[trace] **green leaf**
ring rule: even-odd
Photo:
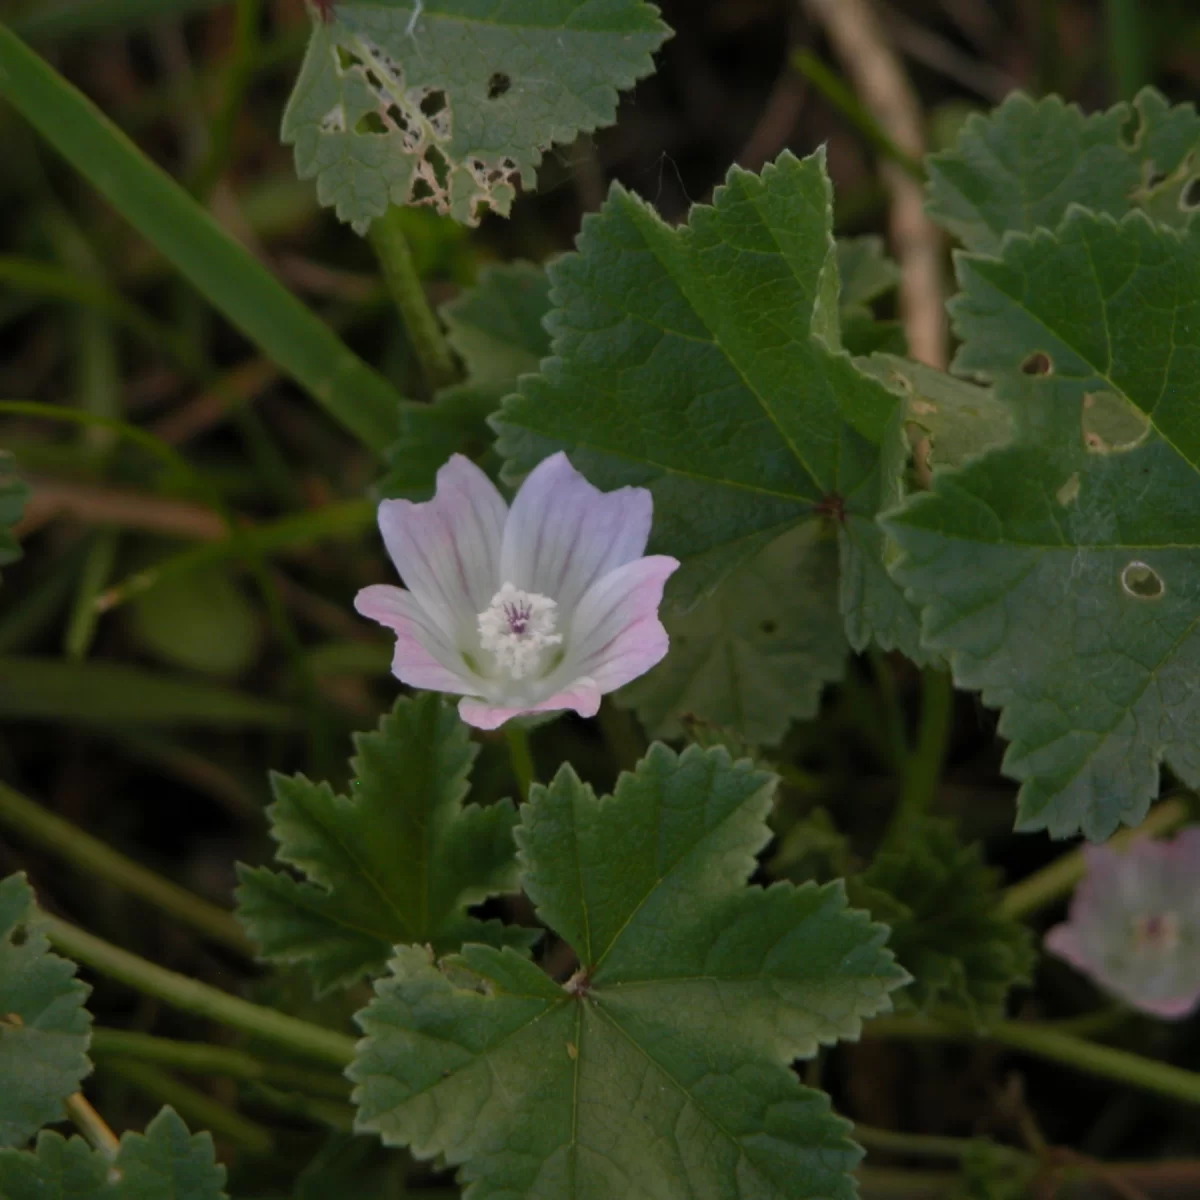
[[[869,304],[895,290],[901,277],[899,266],[886,255],[882,239],[874,235],[838,239],[836,245],[840,287],[839,306],[844,320],[847,314],[858,312],[870,316]]]
[[[218,676],[231,677],[243,674],[253,663],[261,647],[262,631],[258,614],[228,569],[220,566],[166,578],[155,587],[134,597],[129,610],[135,635],[145,649],[167,664]]]
[[[491,469],[493,433],[487,419],[499,408],[503,397],[515,389],[519,375],[536,370],[541,358],[549,353],[550,341],[542,323],[549,308],[549,281],[543,269],[524,262],[485,268],[477,285],[440,309],[450,343],[463,361],[469,376],[466,383],[441,390],[430,405],[409,405],[400,416],[401,436],[385,455],[390,471],[377,486],[383,496],[425,499],[434,491],[436,471],[453,453],[463,453]]]
[[[509,475],[517,478],[554,450],[568,449],[576,466],[602,487],[646,485],[656,501],[653,550],[674,554],[685,562],[671,586],[676,600],[693,601],[790,529],[813,522],[838,529],[841,581],[831,573],[826,586],[839,591],[850,643],[860,649],[873,634],[884,644],[915,648],[915,620],[884,570],[882,538],[873,518],[882,503],[891,503],[903,464],[904,438],[899,399],[830,346],[836,341],[837,255],[831,232],[830,190],[821,152],[802,161],[786,153],[759,176],[734,168],[709,207],[696,206],[687,227],[670,228],[643,202],[616,186],[601,213],[585,220],[579,251],[551,265],[553,352],[539,376],[527,376],[496,418]]]
[[[11,530],[20,519],[29,493],[27,487],[17,474],[13,455],[0,449],[0,566],[6,566],[18,560],[22,552]]]
[[[373,3],[339,0],[328,23],[318,21],[283,123],[283,140],[294,145],[299,176],[316,179],[319,199],[362,234],[392,204],[427,203],[472,226],[488,208],[507,216],[519,182],[531,189],[544,151],[614,121],[619,92],[652,71],[651,57],[669,34],[653,5],[634,0],[546,0],[520,9],[472,0]]]
[[[904,552],[895,574],[924,607],[923,640],[948,657],[959,687],[982,689],[984,702],[1004,709],[999,731],[1011,741],[1003,768],[1020,781],[1018,827],[1104,839],[1122,822],[1139,823],[1157,792],[1161,761],[1191,786],[1200,783],[1200,700],[1193,685],[1199,665],[1197,549],[1200,545],[1200,425],[1196,421],[1195,382],[1200,366],[1200,326],[1186,315],[1200,302],[1200,227],[1177,233],[1134,213],[1119,223],[1075,209],[1056,237],[1048,232],[1007,240],[1003,257],[964,256],[958,263],[964,293],[953,309],[963,343],[955,367],[996,381],[997,393],[1015,412],[1015,443],[971,462],[960,472],[938,473],[932,493],[914,498],[885,524]]]
[[[953,1191],[949,1193],[948,1200],[1027,1200],[1034,1192],[1035,1182],[1043,1169],[1036,1156],[1023,1153],[981,1138],[972,1141],[962,1159],[960,1179]]]
[[[889,1007],[888,993],[906,978],[883,945],[886,931],[846,907],[841,885],[745,887],[765,841],[775,779],[717,750],[690,749],[681,756],[656,743],[634,773],[621,775],[614,796],[598,800],[566,765],[548,787],[535,787],[517,832],[526,890],[545,921],[576,950],[581,967],[564,986],[512,952],[474,945],[437,964],[421,947],[401,948],[359,1020],[367,1036],[349,1073],[357,1083],[358,1127],[461,1167],[468,1200],[507,1197],[626,1199],[635,1179],[638,1194],[850,1199],[856,1192],[850,1172],[861,1156],[823,1095],[800,1086],[789,1064],[840,1038],[857,1036],[862,1019]]]
[[[263,868],[239,867],[238,915],[269,961],[305,964],[320,991],[346,986],[383,969],[394,944],[416,942],[447,951],[468,940],[529,947],[536,933],[466,916],[465,907],[515,887],[516,869],[512,830],[518,816],[508,800],[485,808],[464,804],[470,771],[478,751],[453,708],[432,692],[400,698],[377,732],[355,736],[353,797],[338,796],[327,783],[315,784],[301,776],[273,778],[275,802],[268,811],[280,861],[298,870],[305,879]]]
[[[1006,444],[1012,437],[1013,418],[1011,408],[996,396],[993,390],[908,359],[888,354],[874,354],[869,358],[856,360],[861,369],[874,375],[905,398],[907,422],[920,428],[931,440],[930,464],[935,467],[946,466],[957,467],[986,450]]]
[[[224,1200],[225,1169],[216,1163],[212,1137],[207,1133],[191,1136],[184,1123],[170,1107],[163,1109],[147,1127],[145,1134],[127,1133],[122,1136],[117,1157],[111,1162],[79,1137],[67,1139],[47,1131],[39,1135],[34,1152],[0,1151],[0,1197],[4,1200]]]
[[[335,419],[373,449],[381,450],[395,438],[396,414],[406,404],[389,382],[346,347],[329,325],[299,302],[276,277],[212,218],[186,191],[152,162],[93,104],[0,23],[0,95],[7,99],[68,161],[236,327],[311,394]]]
[[[302,724],[302,715],[282,705],[182,675],[167,674],[124,664],[100,661],[76,662],[36,656],[8,656],[0,658],[0,718],[31,718],[104,725],[137,724],[169,725],[190,723],[220,727],[258,726],[285,728]]]
[[[881,849],[865,872],[848,883],[850,898],[891,929],[890,945],[902,966],[914,977],[911,986],[899,995],[898,1006],[924,1011],[949,1008],[964,1010],[976,1024],[1002,1016],[1010,988],[1029,982],[1036,957],[1031,931],[1022,922],[999,915],[1000,874],[985,864],[981,845],[961,845],[952,822],[930,818],[910,824],[899,844]]]
[[[75,978],[75,965],[49,952],[49,942],[38,927],[34,897],[23,875],[12,875],[0,882],[0,1081],[0,1146],[21,1145],[46,1123],[64,1118],[66,1101],[91,1069],[87,1056],[91,1022],[84,1005],[90,989]]]
[[[954,148],[929,157],[930,215],[973,251],[998,253],[1005,233],[1057,228],[1073,203],[1119,218],[1140,207],[1157,220],[1180,226],[1190,221],[1198,206],[1187,202],[1186,186],[1200,173],[1200,120],[1193,105],[1170,106],[1159,93],[1147,87],[1130,104],[1120,103],[1106,112],[1085,116],[1079,107],[1052,96],[1036,102],[1021,93],[1014,94],[988,116],[974,115],[966,123]]]
[[[685,734],[681,719],[688,715],[708,724],[735,731],[752,745],[775,745],[783,738],[791,720],[815,716],[824,684],[841,676],[848,650],[835,595],[827,583],[837,570],[837,546],[811,525],[790,531],[739,568],[689,614],[665,614],[664,621],[670,635],[670,652],[661,664],[618,694],[620,704],[635,708],[651,737],[677,738]]]

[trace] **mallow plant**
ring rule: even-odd
[[[265,821],[274,861],[240,866],[232,916],[97,852],[88,863],[232,952],[252,955],[276,984],[245,996],[150,963],[51,914],[20,872],[0,881],[0,1192],[3,1200],[257,1197],[253,1171],[228,1176],[204,1127],[213,1108],[171,1102],[144,1129],[115,1136],[87,1097],[93,1057],[241,1081],[249,1102],[359,1155],[340,1175],[322,1158],[294,1194],[368,1195],[355,1163],[389,1161],[473,1200],[843,1200],[883,1182],[871,1154],[928,1155],[970,1168],[959,1196],[1048,1195],[1092,1176],[1117,1194],[1125,1166],[1058,1154],[1035,1137],[1018,1146],[854,1125],[854,1100],[828,1068],[835,1047],[864,1039],[987,1042],[1180,1105],[1200,1104],[1200,1075],[1170,1061],[1145,1020],[1186,1019],[1200,996],[1197,833],[1152,840],[1186,822],[1200,751],[1200,117],[1148,90],[1104,113],[1015,94],[924,163],[928,213],[954,248],[950,370],[914,362],[881,312],[899,275],[878,239],[838,240],[824,151],[784,152],[757,172],[737,168],[677,226],[617,184],[560,258],[496,265],[437,312],[416,274],[405,208],[426,207],[466,227],[510,215],[549,150],[615,121],[619,95],[651,72],[671,30],[644,0],[322,0],[281,129],[299,176],[375,253],[429,394],[403,398],[37,54],[0,25],[0,94],[219,311],[374,457],[375,574],[352,604],[390,638],[392,699],[331,780],[275,773]],[[1004,777],[1018,784],[1013,825],[1045,867],[1007,882],[938,805],[957,688],[997,715]],[[831,698],[876,687],[870,713],[896,779],[889,813],[826,812],[803,764],[805,727]],[[94,1027],[76,964],[223,1030],[199,1044]],[[1078,887],[1066,919],[1046,934],[1044,971],[1078,1001],[1073,1025],[1020,1000],[1037,970],[1041,914]],[[21,553],[12,533],[31,494],[18,461],[0,456],[0,566]],[[275,546],[247,535],[212,491],[205,493],[252,574]],[[511,755],[509,800],[479,784],[481,747]],[[141,428],[107,424],[190,479],[187,460]],[[920,717],[908,730],[897,680],[919,682]],[[147,571],[111,591],[113,605],[165,581]],[[222,1148],[251,1137],[233,1114],[212,1127]],[[0,406],[37,419],[87,419],[42,405]]]

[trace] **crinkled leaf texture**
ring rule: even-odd
[[[34,896],[23,875],[17,874],[0,881],[0,1082],[0,1146],[15,1146],[23,1144],[45,1124],[65,1118],[65,1102],[92,1068],[87,1057],[92,1019],[84,1007],[90,988],[75,978],[75,965],[50,952],[48,941],[38,926]]]
[[[712,598],[686,613],[666,614],[664,620],[672,645],[665,663],[618,693],[618,703],[635,708],[650,736],[675,738],[685,735],[683,716],[740,733],[752,745],[775,745],[783,738],[790,720],[815,716],[824,684],[841,676],[848,649],[834,591],[827,585],[837,572],[837,545],[814,525],[791,530],[732,573]]]
[[[269,961],[305,964],[320,991],[351,984],[383,969],[395,943],[426,943],[441,951],[458,948],[465,940],[530,947],[534,932],[468,916],[465,907],[516,887],[516,865],[512,831],[518,815],[508,800],[485,808],[464,804],[470,771],[478,751],[453,708],[434,692],[400,698],[377,732],[355,736],[352,797],[337,795],[327,783],[314,783],[301,776],[273,778],[275,802],[268,810],[279,861],[298,870],[305,878],[264,868],[239,867],[238,915]]]
[[[164,1108],[147,1127],[144,1134],[124,1133],[115,1162],[92,1149],[81,1137],[64,1138],[53,1132],[42,1132],[32,1152],[0,1151],[0,1196],[5,1200],[224,1200],[225,1169],[216,1163],[212,1137],[207,1133],[192,1135],[172,1108]]]
[[[1085,115],[1079,107],[1052,96],[1036,102],[1022,94],[1014,94],[988,116],[976,115],[967,121],[954,148],[929,157],[930,215],[975,251],[996,253],[1007,232],[1033,233],[1037,228],[1056,228],[1073,203],[1119,218],[1140,207],[1160,222],[1185,225],[1199,208],[1189,197],[1188,185],[1200,175],[1200,120],[1193,105],[1170,106],[1160,94],[1147,87],[1129,104],[1121,103],[1103,113]]]
[[[816,524],[838,535],[840,567],[820,581],[824,597],[796,601],[824,622],[828,598],[837,595],[849,643],[859,649],[871,638],[920,659],[915,615],[883,569],[886,549],[874,515],[897,500],[906,452],[901,403],[882,383],[861,373],[838,345],[838,255],[831,233],[831,193],[821,152],[802,161],[786,153],[759,176],[734,168],[710,206],[696,206],[684,228],[669,228],[644,202],[615,186],[601,213],[585,219],[578,252],[551,264],[553,356],[542,362],[542,375],[526,376],[496,419],[509,476],[516,479],[552,451],[566,449],[577,467],[604,489],[636,484],[651,489],[656,509],[652,550],[673,554],[685,563],[669,591],[676,601],[694,602],[790,530]]]
[[[28,496],[28,488],[16,473],[15,461],[9,452],[0,450],[0,566],[7,566],[21,557],[21,550],[11,530],[20,519]]]
[[[717,749],[690,748],[681,757],[656,743],[634,773],[621,776],[614,796],[598,799],[565,765],[548,787],[535,789],[517,832],[525,887],[543,920],[577,952],[581,968],[564,986],[512,952],[474,945],[439,964],[422,947],[401,948],[360,1021],[366,1035],[352,1068],[361,1129],[462,1168],[468,1200],[523,1197],[645,1200],[686,1195],[847,1199],[856,1193],[850,1172],[861,1156],[823,1095],[802,1087],[788,1064],[839,1038],[855,1038],[862,1020],[889,1007],[889,992],[907,978],[884,946],[886,930],[846,906],[841,885],[745,887],[765,841],[775,778]]]
[[[1192,787],[1200,783],[1200,413],[1196,400],[1200,361],[1200,226],[1175,232],[1134,213],[1119,222],[1075,208],[1058,232],[1009,237],[1001,257],[963,256],[958,261],[963,294],[952,306],[962,344],[955,368],[996,381],[997,395],[1014,409],[1016,440],[954,472],[937,473],[933,493],[914,498],[885,523],[904,552],[895,575],[924,606],[924,639],[948,657],[960,687],[981,689],[986,703],[1004,708],[999,731],[1011,741],[1003,766],[1020,781],[1018,828],[1104,839],[1122,822],[1138,823],[1157,793],[1160,761]]]
[[[541,358],[550,352],[550,338],[542,323],[549,309],[549,281],[543,268],[520,262],[484,268],[477,286],[467,290],[440,309],[448,339],[466,367],[467,381],[438,391],[432,404],[409,404],[400,412],[400,437],[385,453],[389,471],[376,489],[387,498],[428,499],[434,492],[437,469],[454,453],[463,453],[491,472],[499,466],[491,449],[494,435],[488,421],[506,395],[515,390],[520,374],[536,371]]]
[[[980,845],[963,845],[949,821],[930,818],[911,823],[898,843],[882,849],[862,875],[850,880],[850,898],[892,929],[889,944],[899,961],[913,976],[913,984],[899,995],[899,1005],[925,1011],[950,1008],[961,1010],[978,1023],[1002,1016],[1010,988],[1029,982],[1036,957],[1032,934],[1023,923],[999,914],[1000,888],[999,873],[986,865]]]
[[[282,139],[294,145],[299,176],[316,179],[320,200],[361,233],[392,204],[429,203],[463,223],[476,224],[485,208],[507,215],[518,181],[531,188],[544,150],[613,121],[619,93],[653,70],[651,56],[670,33],[653,5],[637,0],[546,0],[522,5],[503,0],[337,0],[329,23],[318,20],[283,123]]]

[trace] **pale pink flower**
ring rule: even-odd
[[[1087,874],[1073,896],[1067,921],[1048,930],[1045,947],[1089,976],[1104,989],[1137,1008],[1160,1017],[1176,1019],[1190,1014],[1200,1002],[1200,826],[1183,830],[1173,841],[1139,840],[1123,853],[1101,846],[1086,846]]]
[[[680,564],[673,557],[644,555],[652,521],[652,497],[645,488],[627,487],[604,494],[576,471],[562,452],[541,462],[522,485],[510,508],[486,474],[466,458],[456,454],[438,472],[435,497],[427,502],[383,501],[378,522],[388,551],[408,589],[376,584],[358,592],[358,612],[396,631],[393,674],[411,687],[460,694],[459,713],[469,724],[492,730],[517,715],[571,709],[586,717],[595,716],[602,696],[646,672],[666,655],[669,638],[657,615],[665,582]]]

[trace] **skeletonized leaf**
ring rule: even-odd
[[[273,778],[275,802],[268,811],[279,861],[298,870],[304,878],[266,868],[239,867],[238,916],[269,960],[306,965],[320,991],[347,985],[382,969],[395,943],[416,942],[447,950],[470,940],[528,946],[534,934],[469,917],[464,908],[515,886],[516,866],[512,830],[518,816],[508,800],[486,808],[464,804],[471,767],[478,752],[456,714],[436,693],[425,694],[400,698],[377,732],[355,736],[353,796],[340,796],[326,783],[315,784],[302,776]]]
[[[122,1136],[118,1155],[113,1163],[93,1149],[81,1137],[64,1138],[55,1133],[42,1132],[33,1151],[0,1151],[0,1195],[5,1200],[224,1200],[225,1169],[216,1163],[212,1137],[207,1133],[192,1135],[173,1109],[165,1107],[146,1128],[145,1134],[127,1133]]]
[[[743,1195],[850,1200],[859,1153],[823,1095],[801,1086],[789,1064],[839,1038],[857,1036],[862,1019],[889,1007],[888,993],[906,979],[883,944],[886,930],[846,907],[841,885],[747,888],[756,853],[766,844],[774,778],[717,750],[691,748],[680,757],[657,743],[633,773],[621,776],[614,796],[598,799],[565,765],[548,787],[536,787],[518,830],[525,887],[543,919],[576,950],[581,967],[565,986],[510,951],[474,946],[438,963],[419,947],[401,949],[359,1020],[367,1036],[349,1073],[357,1081],[358,1127],[461,1168],[466,1200],[591,1197],[596,1200],[675,1195]]]
[[[318,20],[283,123],[283,139],[294,144],[299,176],[317,179],[318,197],[361,233],[392,204],[429,203],[463,223],[476,224],[485,208],[507,215],[518,183],[532,188],[542,154],[555,143],[564,143],[614,120],[618,93],[652,71],[652,56],[669,33],[653,5],[637,0],[540,0],[536,5],[514,5],[491,0],[337,0],[328,23]]]
[[[655,496],[654,548],[684,560],[671,589],[675,599],[692,602],[791,528],[816,522],[838,530],[841,581],[831,574],[826,587],[838,588],[849,640],[858,649],[872,636],[915,654],[915,620],[883,568],[884,546],[873,516],[894,499],[905,453],[901,406],[894,395],[837,350],[837,253],[831,233],[830,189],[821,153],[802,161],[786,153],[759,176],[734,168],[710,205],[694,207],[688,226],[669,228],[645,203],[615,186],[601,213],[586,219],[577,252],[551,264],[553,353],[538,376],[526,376],[496,419],[509,475],[519,477],[552,451],[567,449],[576,466],[602,487],[645,485]]]
[[[971,462],[961,471],[937,473],[932,493],[913,498],[885,523],[904,553],[895,575],[924,606],[923,637],[949,659],[959,686],[982,689],[985,702],[1004,709],[999,730],[1011,743],[1003,766],[1021,782],[1018,827],[1104,839],[1122,822],[1138,823],[1156,794],[1163,760],[1189,785],[1200,783],[1200,699],[1194,685],[1200,666],[1200,429],[1195,384],[1200,375],[1200,324],[1189,315],[1200,309],[1200,226],[1174,232],[1135,212],[1120,222],[1075,209],[1058,232],[1009,238],[1001,257],[962,256],[958,264],[964,292],[952,308],[963,343],[955,368],[996,381],[997,395],[1014,409],[1015,442]]]
[[[737,732],[751,745],[775,745],[781,740],[791,720],[815,716],[824,684],[840,677],[849,650],[830,580],[837,572],[837,547],[811,526],[790,531],[733,573],[690,613],[665,615],[671,649],[663,663],[620,692],[620,703],[634,708],[651,736],[675,738],[685,733],[680,719],[690,715],[710,725]]]
[[[1147,87],[1129,104],[1121,103],[1105,112],[1085,116],[1080,108],[1053,95],[1036,102],[1021,93],[1014,94],[988,116],[974,115],[966,123],[954,148],[929,157],[930,215],[972,250],[995,254],[1008,231],[1032,233],[1039,228],[1055,229],[1074,203],[1119,218],[1139,207],[1157,220],[1179,226],[1187,223],[1200,207],[1189,195],[1188,186],[1200,173],[1200,118],[1192,105],[1169,106],[1160,93]]]
[[[75,965],[50,952],[48,941],[38,927],[34,897],[23,875],[17,874],[0,881],[0,1082],[0,1146],[22,1145],[45,1124],[65,1117],[64,1101],[78,1089],[81,1081],[92,1069],[87,1057],[92,1022],[84,1006],[90,988],[75,978]]]

